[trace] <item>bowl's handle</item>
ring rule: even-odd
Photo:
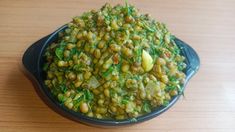
[[[200,60],[198,55],[194,49],[190,46],[184,42],[177,38],[175,38],[175,42],[179,47],[180,48],[182,53],[185,57],[185,61],[187,65],[186,72],[187,79],[190,79],[198,70],[200,66]]]
[[[36,74],[34,73],[36,73],[38,69],[37,70],[38,61],[37,63],[38,59],[39,55],[40,57],[40,53],[42,48],[45,43],[45,42],[48,38],[49,34],[48,36],[44,37],[33,44],[25,51],[22,59],[22,62],[27,71],[34,75]]]

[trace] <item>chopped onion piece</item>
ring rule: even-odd
[[[89,88],[96,88],[100,86],[100,84],[98,80],[97,80],[95,76],[92,76],[89,81],[88,84]]]

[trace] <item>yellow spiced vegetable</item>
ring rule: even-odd
[[[57,41],[49,46],[45,53],[46,62],[43,68],[47,74],[47,78],[45,84],[54,96],[63,105],[69,109],[86,115],[90,117],[102,119],[116,119],[118,120],[137,117],[150,112],[154,108],[160,107],[168,104],[172,97],[181,93],[181,89],[185,78],[183,71],[186,66],[184,62],[184,57],[180,55],[180,50],[174,42],[174,37],[168,30],[165,25],[152,19],[147,15],[140,14],[136,8],[127,4],[126,6],[118,5],[114,7],[106,3],[101,9],[94,11],[86,12],[80,16],[74,17],[65,30],[59,33],[59,37]]]

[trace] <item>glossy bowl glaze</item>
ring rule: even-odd
[[[52,109],[63,116],[75,121],[90,125],[103,127],[120,126],[134,124],[149,120],[159,115],[164,112],[172,106],[173,106],[175,102],[179,99],[180,95],[178,95],[172,98],[168,106],[163,106],[152,110],[152,112],[136,118],[127,119],[123,120],[110,120],[91,118],[80,113],[68,109],[59,103],[55,97],[53,97],[50,91],[43,82],[46,78],[46,74],[43,70],[43,66],[45,59],[43,56],[46,48],[52,43],[57,41],[58,37],[58,33],[66,29],[67,28],[66,24],[51,34],[44,37],[33,44],[26,50],[23,56],[22,61],[26,71],[29,78],[33,83],[36,91],[42,100]],[[181,50],[181,54],[186,58],[185,62],[187,65],[186,70],[185,68],[186,80],[184,85],[184,89],[190,79],[198,70],[200,65],[200,61],[198,56],[194,49],[187,44],[180,40],[181,39],[176,38],[175,41],[178,46]]]

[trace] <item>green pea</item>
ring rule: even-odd
[[[80,104],[80,111],[83,113],[87,113],[89,110],[87,103],[84,102]]]

